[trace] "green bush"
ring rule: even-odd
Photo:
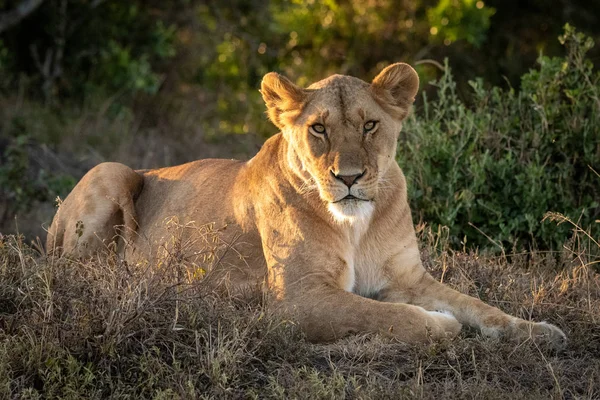
[[[559,38],[568,51],[565,58],[539,57],[540,70],[533,70],[522,77],[520,91],[502,89],[498,87],[487,88],[479,78],[470,82],[472,89],[472,102],[468,105],[459,99],[450,69],[446,62],[446,73],[435,84],[438,88],[438,98],[432,102],[425,97],[422,109],[406,125],[398,154],[398,160],[409,180],[409,194],[416,220],[449,227],[452,240],[458,245],[489,247],[491,243],[501,246],[555,248],[563,243],[568,236],[569,227],[541,221],[548,210],[562,213],[598,234],[598,224],[593,222],[600,217],[600,139],[600,74],[594,72],[592,62],[584,57],[594,42],[566,24],[564,35]]]

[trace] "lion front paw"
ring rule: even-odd
[[[451,314],[447,312],[427,311],[427,313],[430,319],[430,323],[428,325],[432,328],[431,331],[432,337],[437,338],[449,337],[453,337],[457,336],[460,332],[462,328],[462,324]]]
[[[560,350],[566,347],[567,341],[566,335],[564,334],[562,330],[554,325],[544,322],[536,323],[532,322],[522,321],[516,325],[519,339],[532,339],[536,344],[548,346],[556,350]]]

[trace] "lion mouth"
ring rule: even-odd
[[[350,194],[348,194],[348,195],[339,200],[332,202],[333,203],[337,203],[354,200],[359,201],[369,201],[369,200],[356,197]]]

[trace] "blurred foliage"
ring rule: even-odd
[[[8,63],[0,63],[0,75],[11,83],[5,90],[14,90],[22,75],[35,78],[47,101],[59,98],[83,98],[88,91],[124,92],[141,91],[156,93],[161,81],[160,69],[164,62],[175,55],[174,43],[176,27],[172,25],[165,25],[164,21],[154,15],[152,8],[145,6],[145,2],[131,2],[88,0],[48,0],[34,13],[14,28],[3,33]],[[19,1],[11,1],[4,9],[14,8]]]
[[[490,25],[490,18],[495,12],[494,8],[486,7],[484,1],[467,0],[463,0],[459,2],[451,0],[441,0],[436,7],[429,9],[427,12],[428,21],[431,26],[430,33],[441,37],[444,43],[448,45],[458,40],[465,40],[469,43],[478,47],[484,42],[487,36],[487,31]]]
[[[478,44],[484,36],[493,9],[483,6],[478,7],[469,0],[452,1],[399,1],[379,0],[366,2],[357,0],[347,1],[291,1],[275,0],[255,3],[236,0],[230,0],[229,7],[210,5],[199,7],[200,19],[216,39],[214,45],[215,53],[198,63],[202,71],[197,82],[204,85],[219,85],[219,121],[228,121],[212,128],[217,135],[224,130],[231,132],[273,132],[258,116],[263,110],[262,100],[256,90],[263,74],[271,70],[277,70],[291,77],[302,86],[335,73],[341,73],[364,77],[372,77],[387,64],[399,60],[411,61],[429,56],[439,39],[443,37],[441,46],[445,47],[454,41],[466,39],[467,43]],[[425,14],[430,15],[434,24],[436,18],[444,19],[446,15],[460,15],[463,20],[435,33]],[[435,67],[422,66],[419,71],[426,79],[435,77]],[[243,118],[237,119],[241,109],[246,110]]]
[[[5,69],[8,61],[8,50],[4,45],[4,44],[1,39],[0,42],[0,70],[1,70]]]
[[[175,97],[194,89],[210,108],[212,117],[198,122],[206,136],[217,139],[224,135],[248,133],[267,135],[273,132],[263,117],[263,106],[257,89],[264,74],[272,70],[283,72],[300,84],[305,85],[335,72],[370,78],[387,64],[400,60],[412,63],[423,61],[417,69],[425,83],[441,73],[430,60],[450,59],[457,80],[459,94],[468,93],[468,81],[477,75],[494,84],[504,84],[505,76],[515,88],[520,84],[520,77],[535,61],[541,51],[556,56],[560,51],[554,39],[565,22],[572,22],[596,38],[600,33],[600,8],[585,1],[545,0],[506,1],[458,0],[252,0],[179,0],[168,2],[152,0],[54,0],[46,2],[14,28],[2,33],[0,48],[0,87],[8,94],[24,87],[31,96],[43,94],[47,103],[61,104],[66,101],[84,101],[91,96],[119,94],[118,106],[133,105],[131,95],[155,95],[162,86],[164,94]],[[0,12],[12,9],[20,0],[2,0]]]
[[[282,71],[303,85],[333,73],[345,73],[363,77],[374,76],[383,66],[398,60],[413,62],[425,59],[441,60],[450,57],[461,92],[468,88],[467,81],[475,75],[496,84],[501,84],[505,75],[514,86],[519,85],[519,78],[534,62],[540,51],[559,54],[553,40],[566,20],[594,35],[600,34],[598,16],[586,1],[543,0],[509,1],[453,0],[308,0],[227,0],[218,2],[207,0],[148,1],[88,0],[49,0],[13,29],[2,33],[4,46],[0,45],[0,80],[7,91],[15,90],[26,76],[30,92],[42,91],[47,101],[81,99],[99,92],[129,94],[139,92],[154,94],[163,85],[172,93],[190,85],[217,104],[213,119],[203,121],[203,129],[213,138],[232,133],[269,132],[262,115],[260,96],[256,92],[262,75],[271,70]],[[423,63],[418,70],[426,82],[440,73],[431,63]],[[0,12],[16,6],[19,0],[0,1]]]
[[[445,74],[435,84],[438,88],[438,98],[433,101],[425,99],[421,113],[406,124],[399,149],[398,160],[408,178],[413,211],[417,218],[432,224],[450,227],[450,234],[457,246],[465,241],[468,246],[533,246],[541,248],[558,248],[568,236],[570,227],[541,221],[548,210],[559,210],[584,227],[590,227],[596,237],[600,236],[600,225],[593,222],[600,218],[600,135],[600,73],[594,72],[592,63],[584,55],[593,47],[593,41],[567,25],[560,40],[567,48],[568,55],[563,58],[539,57],[540,70],[532,70],[522,77],[520,91],[486,86],[481,78],[471,81],[473,106],[469,107],[457,97],[455,80],[447,63]]]
[[[25,135],[18,135],[6,146],[4,152],[0,156],[0,199],[7,204],[2,204],[4,211],[4,215],[0,215],[0,222],[9,217],[7,215],[30,209],[36,202],[45,201],[53,202],[58,195],[65,196],[72,188],[76,184],[76,180],[71,176],[43,169],[36,169],[32,177],[31,158],[27,149],[30,139]]]
[[[591,48],[584,38],[568,32],[563,39],[569,45],[567,59],[554,59],[564,51],[556,40],[565,22],[571,22],[592,38],[600,39],[600,5],[581,0],[189,0],[159,1],[155,0],[47,0],[35,11],[10,29],[0,33],[0,104],[12,107],[0,111],[0,147],[5,178],[19,169],[19,157],[5,152],[23,148],[31,161],[30,146],[17,143],[46,144],[56,152],[68,155],[92,151],[95,159],[115,159],[116,148],[132,163],[143,156],[143,167],[188,161],[197,157],[197,139],[227,144],[230,154],[253,154],[254,144],[277,132],[264,115],[264,106],[258,90],[262,76],[271,70],[283,73],[302,86],[336,73],[349,74],[368,80],[389,63],[401,60],[416,65],[426,96],[417,100],[417,117],[410,125],[411,141],[400,160],[423,157],[415,166],[404,165],[409,175],[415,173],[413,189],[415,210],[426,220],[450,226],[457,244],[466,233],[470,244],[487,245],[478,229],[499,242],[551,246],[559,240],[554,228],[540,222],[544,211],[554,210],[575,217],[579,209],[587,222],[597,214],[597,192],[588,188],[597,183],[586,163],[594,165],[595,132],[589,123],[596,117],[591,60],[600,60],[598,48]],[[0,0],[0,14],[17,6],[21,0]],[[578,190],[567,179],[584,180]],[[452,74],[440,65],[448,57]],[[539,58],[539,70],[527,72]],[[140,141],[156,150],[139,149]],[[16,200],[16,187],[6,190]],[[159,159],[157,147],[166,147]],[[21,124],[17,134],[11,126]]]

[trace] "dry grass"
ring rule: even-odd
[[[570,340],[566,350],[558,354],[543,351],[531,343],[519,344],[482,339],[473,331],[466,330],[455,340],[413,348],[372,335],[350,337],[328,345],[307,344],[293,322],[275,318],[259,292],[236,298],[208,290],[193,272],[173,259],[166,258],[157,266],[133,266],[111,259],[96,259],[85,263],[60,259],[46,259],[13,235],[0,238],[0,398],[313,398],[457,398],[466,399],[499,398],[600,398],[600,275],[592,269],[595,260],[584,242],[572,241],[562,253],[529,253],[498,257],[449,251],[437,235],[423,235],[424,263],[438,278],[462,291],[481,298],[515,315],[552,322],[563,328]]]

